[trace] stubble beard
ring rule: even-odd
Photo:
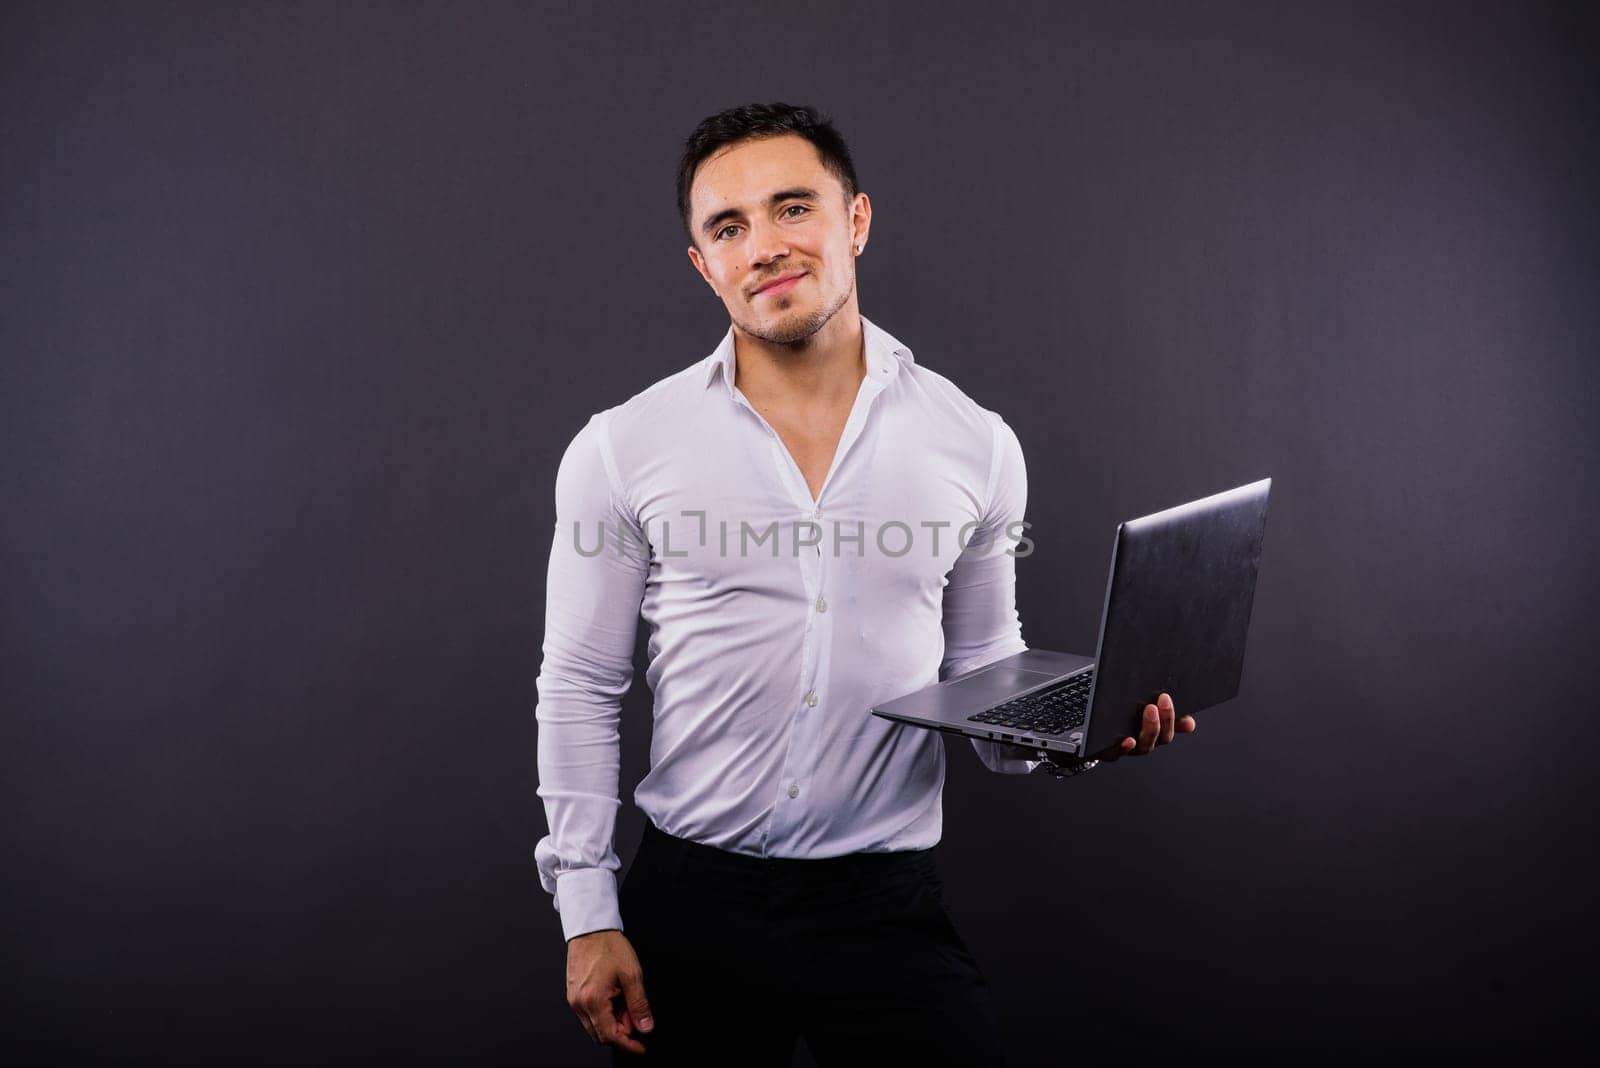
[[[762,341],[776,345],[797,346],[814,335],[830,321],[848,299],[855,283],[853,277],[850,287],[842,291],[831,304],[817,308],[809,314],[792,319],[782,312],[766,325],[745,328],[745,332]]]

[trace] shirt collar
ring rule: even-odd
[[[902,366],[914,363],[913,351],[862,315],[860,319],[862,324],[867,377],[874,380],[881,386],[893,381]],[[735,378],[736,360],[733,328],[731,324],[717,348],[705,359],[704,384],[707,389],[721,376],[724,388],[731,398]]]

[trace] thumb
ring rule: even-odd
[[[621,977],[622,994],[627,1006],[629,1014],[640,1032],[649,1033],[653,1028],[653,1021],[650,1008],[645,994],[641,978],[636,974]]]

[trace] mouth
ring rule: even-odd
[[[770,283],[757,290],[755,295],[771,295],[781,293],[793,288],[806,275],[802,272]]]

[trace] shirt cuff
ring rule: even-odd
[[[972,739],[982,763],[991,771],[1000,774],[1027,774],[1032,772],[1043,762],[1035,758],[1038,750],[1030,747],[984,739]]]
[[[580,935],[603,929],[623,929],[618,903],[615,872],[607,868],[579,868],[557,874],[554,903],[560,915],[565,939],[569,940]]]
[[[1036,756],[1038,750],[1029,747],[996,742],[997,754],[995,771],[1006,774],[1024,774],[1033,772],[1041,762]]]

